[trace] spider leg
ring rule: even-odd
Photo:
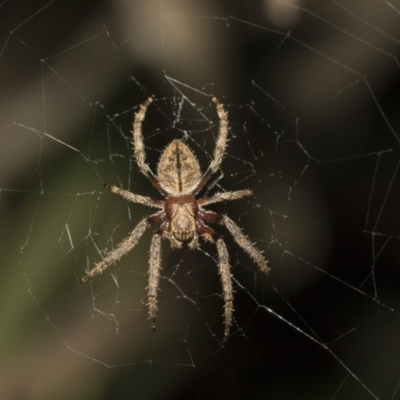
[[[243,248],[243,250],[249,254],[250,256],[264,273],[268,273],[269,269],[267,265],[267,261],[260,250],[259,251],[242,232],[242,231],[236,223],[226,215],[222,215],[220,218],[220,223],[222,223],[229,231],[238,245]]]
[[[224,174],[223,174],[222,170],[220,170],[220,174],[212,181],[208,183],[212,176],[212,172],[211,174],[208,169],[204,175],[193,192],[194,195],[198,193],[199,191],[205,187],[206,187],[206,190],[205,195],[216,185],[219,180],[223,178]]]
[[[224,176],[224,174],[222,170],[220,168],[218,176],[214,178],[211,182],[206,182],[206,184],[202,186],[206,187],[205,188],[205,194],[203,195],[207,196],[207,195],[214,187]],[[209,179],[211,178],[211,174],[209,174]],[[196,194],[198,192],[197,190]]]
[[[159,208],[163,208],[164,202],[160,200],[154,200],[148,197],[132,193],[128,191],[124,190],[112,185],[104,184],[104,186],[112,192],[121,196],[129,201],[147,206]]]
[[[146,162],[145,158],[146,158],[142,132],[142,124],[144,120],[147,109],[153,100],[153,96],[150,96],[145,102],[141,104],[139,112],[135,114],[133,125],[133,148],[135,156],[136,161],[140,171],[142,173],[149,179],[153,186],[157,188],[162,194],[166,195],[166,193],[159,183],[157,179]]]
[[[217,139],[212,162],[200,181],[195,190],[194,193],[195,194],[201,190],[209,181],[212,175],[218,170],[223,159],[227,143],[227,137],[229,129],[227,116],[227,112],[224,110],[223,106],[216,97],[212,97],[212,101],[216,104],[217,112],[220,120],[219,125],[219,131]],[[221,172],[220,176],[215,179],[211,184],[211,187],[207,190],[209,190],[223,177],[223,173]]]
[[[223,159],[227,143],[227,139],[228,131],[229,130],[227,113],[224,109],[223,106],[216,97],[212,97],[212,101],[216,104],[217,112],[220,120],[219,125],[219,132],[214,153],[214,158],[210,165],[209,170],[211,174],[215,173],[218,170]]]
[[[234,309],[233,306],[233,290],[230,270],[229,257],[226,245],[222,238],[219,236],[215,242],[214,238],[218,234],[211,228],[199,220],[197,223],[197,228],[205,240],[215,243],[217,248],[219,262],[218,263],[219,272],[221,279],[224,301],[224,314],[225,320],[224,341],[227,341],[232,323],[232,317]]]
[[[148,165],[145,160],[145,152],[142,133],[142,124],[148,107],[153,100],[153,96],[150,96],[145,102],[141,104],[139,112],[135,114],[133,126],[133,145],[136,161],[138,165],[140,171],[147,177],[152,174],[150,169]]]
[[[170,239],[172,249],[173,248],[181,248],[183,244],[173,236],[170,231],[170,224],[166,219],[162,224],[158,230],[153,236],[150,248],[149,271],[148,301],[149,313],[149,318],[151,321],[151,326],[154,332],[156,329],[156,319],[158,310],[157,303],[157,296],[159,288],[159,284],[161,267],[161,238]]]
[[[161,236],[159,233],[155,233],[152,239],[150,248],[149,271],[148,301],[149,313],[149,318],[151,321],[151,326],[153,331],[157,330],[156,329],[156,318],[158,309],[157,304],[157,296],[159,288],[160,273],[161,267]]]
[[[230,329],[232,324],[233,304],[233,295],[232,280],[230,270],[229,257],[228,253],[227,248],[222,238],[218,238],[216,242],[217,249],[218,253],[219,262],[218,266],[222,284],[224,300],[225,304],[224,308],[225,324],[224,337],[224,341],[226,341],[229,335]]]
[[[126,254],[135,247],[141,237],[148,227],[150,227],[152,223],[160,221],[163,219],[164,213],[160,212],[149,217],[142,219],[127,238],[118,245],[115,249],[108,253],[104,259],[100,262],[95,265],[80,281],[81,283],[85,283],[95,276],[102,273],[106,269],[112,264],[118,261],[122,256]]]
[[[248,189],[244,189],[246,190],[243,190],[228,192],[217,193],[210,197],[206,197],[199,200],[198,199],[198,204],[201,205],[201,206],[224,201],[236,200],[246,196],[250,196],[252,193],[252,191]]]

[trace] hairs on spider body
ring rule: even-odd
[[[152,238],[150,248],[148,297],[149,317],[154,331],[157,314],[157,297],[160,278],[161,262],[161,238],[169,239],[172,248],[181,248],[186,241],[191,249],[199,247],[199,236],[216,245],[218,256],[218,266],[221,279],[224,302],[224,314],[225,320],[224,341],[228,338],[232,323],[233,307],[233,291],[228,252],[224,241],[208,224],[223,224],[231,234],[236,242],[254,261],[265,274],[269,271],[266,260],[263,255],[242,232],[236,223],[226,215],[219,215],[202,207],[214,203],[239,199],[253,193],[248,189],[217,193],[209,197],[196,199],[196,195],[210,180],[213,175],[218,171],[226,150],[228,130],[229,132],[227,113],[216,97],[211,98],[215,104],[219,118],[219,131],[212,160],[204,175],[201,171],[200,166],[195,156],[188,146],[180,140],[174,140],[166,147],[161,156],[157,168],[157,174],[155,176],[146,162],[142,131],[142,124],[148,107],[153,100],[152,96],[140,106],[140,110],[135,116],[133,126],[133,149],[140,172],[144,174],[155,188],[165,197],[165,201],[153,199],[126,191],[115,186],[105,185],[110,191],[132,202],[159,209],[161,210],[141,220],[126,239],[110,252],[81,279],[82,283],[86,282],[103,271],[133,249],[145,231],[155,223],[162,223]]]

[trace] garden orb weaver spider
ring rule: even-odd
[[[203,206],[219,202],[239,199],[252,194],[250,189],[217,193],[209,197],[196,199],[195,195],[208,183],[213,174],[218,171],[226,150],[228,130],[229,132],[227,113],[216,97],[212,97],[219,117],[219,131],[212,160],[204,175],[201,171],[199,164],[195,156],[188,146],[180,140],[173,140],[165,149],[160,158],[157,168],[157,176],[153,173],[146,162],[142,131],[142,124],[148,107],[153,100],[152,96],[140,106],[140,110],[135,116],[133,126],[133,148],[137,164],[141,173],[145,175],[156,189],[165,197],[165,201],[156,200],[121,189],[115,186],[105,185],[110,191],[132,202],[160,209],[162,210],[144,218],[140,221],[127,238],[111,251],[80,280],[83,284],[103,271],[133,249],[145,231],[155,223],[162,223],[153,235],[150,247],[148,297],[149,317],[153,331],[155,330],[157,313],[157,296],[159,287],[161,264],[161,238],[170,239],[171,248],[179,249],[186,242],[191,250],[199,247],[199,235],[206,241],[215,243],[218,255],[218,266],[221,279],[224,302],[224,315],[225,319],[224,342],[228,337],[232,323],[233,305],[233,291],[228,252],[225,242],[208,224],[217,223],[224,225],[231,234],[236,242],[254,261],[265,274],[269,271],[266,260],[263,255],[242,232],[236,223],[226,215],[222,215],[204,209]]]

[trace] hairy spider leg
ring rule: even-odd
[[[207,183],[204,187],[205,188],[204,195],[205,196],[209,195],[208,194],[215,186],[224,176],[222,169],[218,169],[219,173],[217,177],[216,177],[212,180],[208,182]]]
[[[105,184],[104,185],[105,187],[112,192],[119,195],[129,201],[147,206],[159,208],[163,208],[164,204],[164,201],[158,200],[154,200],[146,196],[138,195],[111,185]]]
[[[222,215],[220,223],[221,223],[226,227],[233,237],[236,242],[254,261],[258,265],[262,273],[267,273],[270,269],[267,265],[267,261],[264,257],[261,251],[254,246],[254,245],[242,231],[240,227],[231,219],[226,215]]]
[[[229,192],[220,192],[213,195],[209,197],[204,197],[198,200],[198,204],[201,206],[219,202],[226,201],[236,200],[246,196],[250,196],[252,193],[252,191],[248,189],[243,189],[245,190],[241,190]]]
[[[237,225],[227,215],[220,215],[211,211],[199,210],[199,220],[196,227],[206,241],[216,242],[213,238],[217,236],[216,232],[201,221],[206,221],[210,223],[218,223],[224,225],[232,235],[235,241],[255,262],[263,273],[268,273],[269,269],[267,265],[267,261],[260,250],[259,251],[242,232],[241,228]],[[230,271],[229,257],[225,243],[221,237],[217,238],[216,243],[219,261],[219,271],[223,288],[223,292],[225,304],[225,326],[224,341],[228,336],[232,322],[233,306],[233,292]],[[217,200],[223,200],[223,198],[217,194]],[[218,194],[223,195],[224,193]]]
[[[139,240],[147,229],[154,223],[161,221],[166,217],[164,211],[157,213],[143,219],[139,222],[128,237],[120,243],[118,245],[115,249],[107,253],[103,260],[95,265],[80,281],[81,283],[85,283],[95,276],[102,273],[106,269],[111,265],[116,263],[120,258],[126,254],[135,247]]]
[[[147,109],[150,104],[153,100],[153,96],[150,96],[145,102],[140,105],[140,109],[135,115],[133,126],[133,149],[135,154],[135,158],[138,165],[140,171],[147,177],[152,174],[151,170],[145,160],[146,157],[142,133],[142,124],[144,120]]]
[[[194,192],[194,194],[198,193],[199,191],[207,185],[213,174],[217,172],[219,169],[224,156],[228,140],[227,137],[229,130],[228,120],[227,117],[227,113],[224,109],[223,106],[216,97],[212,97],[212,101],[216,104],[216,107],[219,118],[219,130],[215,148],[214,151],[213,159]],[[222,171],[220,171],[220,175],[215,179],[211,182],[210,186],[207,191],[211,190],[214,185],[224,176]]]
[[[157,330],[156,329],[156,320],[158,308],[157,305],[157,296],[159,288],[159,284],[161,267],[161,236],[159,233],[155,233],[152,239],[150,248],[149,271],[148,299],[149,317],[151,321],[151,326],[153,331]]]
[[[148,106],[150,105],[153,100],[154,96],[150,96],[145,102],[140,105],[140,109],[135,115],[132,134],[133,134],[133,148],[135,156],[136,161],[140,172],[144,174],[149,180],[156,189],[160,191],[161,194],[166,195],[168,194],[165,191],[161,186],[154,174],[145,160],[146,156],[142,132],[142,126]]]
[[[216,104],[217,111],[219,118],[219,131],[214,152],[214,158],[210,165],[209,170],[213,175],[219,168],[224,156],[228,140],[227,137],[229,129],[228,120],[228,115],[223,106],[216,97],[212,97],[212,101]]]
[[[222,284],[224,301],[225,304],[224,307],[225,327],[224,332],[224,341],[226,341],[229,335],[230,330],[232,323],[232,317],[234,309],[233,306],[233,291],[232,284],[231,267],[229,263],[229,257],[226,245],[222,238],[217,238],[216,245],[218,254],[219,262],[218,264],[219,272]]]
[[[95,265],[81,280],[82,283],[101,273],[134,248],[145,231],[154,223],[161,222],[159,229],[154,233],[151,241],[149,263],[148,306],[152,329],[156,329],[157,301],[161,270],[161,238],[169,239],[172,248],[181,248],[186,239],[192,238],[188,246],[193,249],[198,246],[199,233],[205,240],[216,244],[218,255],[218,266],[223,290],[225,317],[224,342],[228,337],[232,323],[233,307],[233,291],[229,260],[229,256],[225,242],[214,230],[205,224],[205,222],[223,224],[232,235],[237,244],[243,248],[258,265],[263,272],[268,272],[267,262],[261,252],[248,239],[242,232],[238,225],[226,215],[220,215],[214,212],[203,210],[201,206],[219,202],[239,199],[252,193],[249,189],[227,192],[217,193],[211,196],[196,200],[194,195],[207,185],[210,190],[223,175],[221,170],[219,176],[209,184],[212,175],[218,171],[226,150],[228,130],[227,114],[223,107],[215,97],[211,99],[216,105],[219,118],[219,130],[212,160],[208,169],[202,177],[196,158],[185,144],[178,140],[173,141],[163,154],[160,163],[163,159],[166,164],[162,170],[162,179],[171,180],[171,162],[170,157],[175,156],[174,151],[182,153],[193,162],[188,171],[180,170],[180,154],[176,155],[178,165],[172,165],[172,170],[177,169],[180,185],[175,195],[173,184],[171,190],[173,196],[160,185],[160,172],[156,177],[146,162],[146,157],[142,133],[142,125],[148,107],[153,100],[152,96],[140,106],[139,112],[135,114],[133,126],[133,148],[138,168],[162,194],[166,197],[166,201],[156,200],[126,191],[115,186],[105,184],[106,188],[131,202],[162,209],[163,210],[141,220],[126,239],[119,244],[115,249],[107,253],[103,260]],[[193,182],[187,189],[182,190],[183,183],[181,175],[185,171],[188,181],[190,176]],[[173,219],[171,213],[179,213],[179,218],[172,229]],[[185,195],[179,195],[183,191]]]
[[[226,215],[220,215],[214,212],[202,210],[199,211],[199,216],[202,220],[213,223],[218,223],[224,225],[231,234],[236,243],[250,256],[259,267],[262,273],[268,273],[270,269],[267,265],[268,261],[264,257],[261,251],[255,247],[253,243],[249,240],[247,236],[243,234],[242,229],[230,218]]]
[[[221,237],[211,228],[199,219],[197,222],[197,230],[202,235],[203,239],[216,244],[218,256],[218,266],[222,287],[224,302],[224,315],[225,319],[224,340],[225,342],[229,336],[230,329],[232,324],[232,317],[234,309],[233,306],[233,292],[231,272],[230,271],[231,267],[229,263],[229,256],[226,245]],[[211,212],[207,212],[203,211],[202,215],[211,222],[218,222],[219,218],[218,214]]]

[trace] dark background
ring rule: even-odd
[[[399,208],[400,2],[390,1],[256,1],[248,2],[174,1],[16,1],[0,3],[0,393],[1,399],[179,399],[400,399]],[[152,93],[156,98],[145,119],[144,134],[148,161],[154,170],[164,145],[179,137],[194,150],[204,171],[213,152],[218,120],[210,95],[216,95],[228,110],[231,129],[228,153],[222,165],[224,177],[216,186],[217,191],[251,188],[252,198],[208,207],[231,216],[267,256],[272,273],[266,278],[221,227],[230,252],[235,291],[235,318],[230,339],[223,344],[222,302],[215,247],[206,243],[197,251],[171,251],[167,242],[163,242],[163,265],[156,335],[151,332],[146,303],[147,263],[151,231],[145,234],[136,249],[92,283],[80,286],[79,279],[108,251],[115,247],[150,209],[127,203],[103,189],[104,181],[153,198],[161,197],[139,172],[131,156],[130,127],[138,106]]]

